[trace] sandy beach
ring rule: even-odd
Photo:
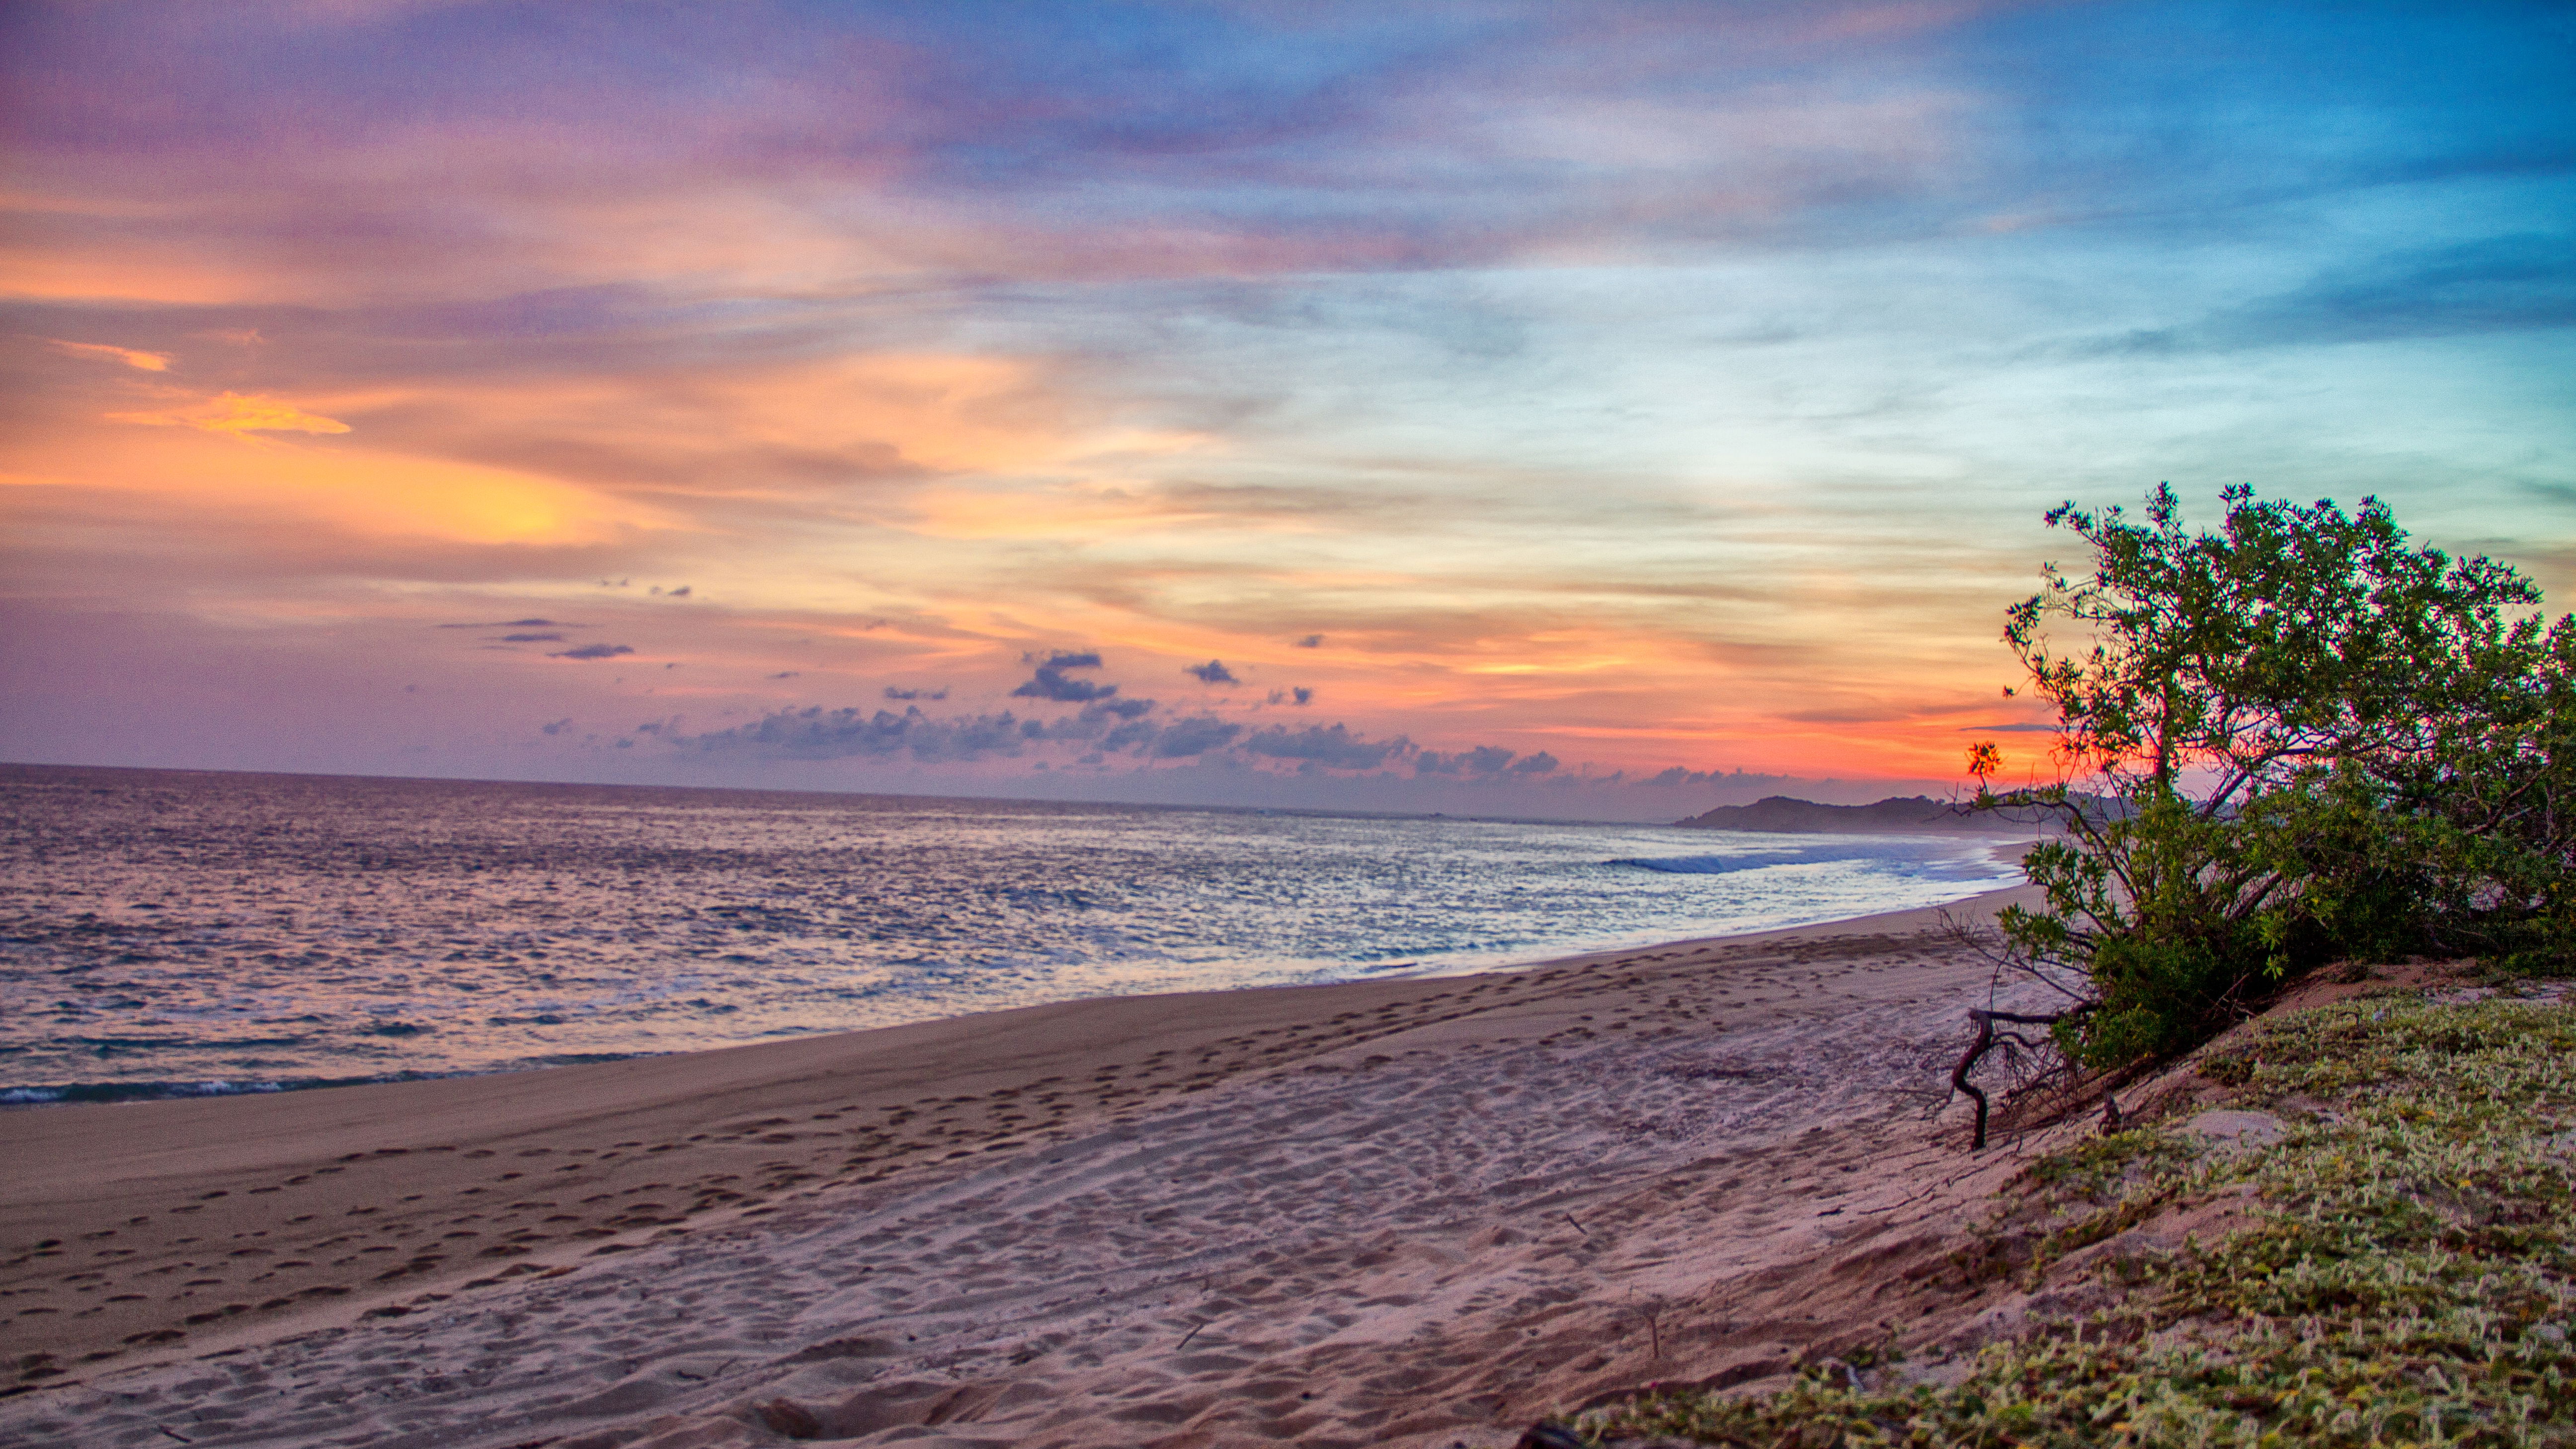
[[[1650,1380],[1759,1384],[1810,1352],[1886,1336],[1886,1285],[1916,1283],[1907,1312],[1952,1321],[1979,1304],[1921,1298],[1969,1204],[2017,1166],[2009,1148],[1971,1159],[1925,1111],[1990,970],[1945,931],[2022,893],[2007,890],[1949,908],[1583,957],[1479,975],[1080,1002],[744,1048],[517,1074],[248,1097],[0,1113],[9,1187],[0,1210],[0,1439],[62,1444],[755,1445],[806,1439],[913,1445],[1510,1444],[1533,1417]]]

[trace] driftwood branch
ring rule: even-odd
[[[1972,1151],[1983,1151],[1987,1144],[1990,1105],[1987,1095],[1970,1081],[1970,1074],[1987,1052],[2000,1040],[2026,1049],[2034,1044],[2010,1032],[1997,1033],[1996,1022],[2014,1025],[2052,1026],[2072,1013],[2036,1015],[1972,1008],[1967,1014],[1977,1026],[1976,1037],[1954,1068],[1950,1078],[1953,1089],[1968,1096],[1976,1104]]]

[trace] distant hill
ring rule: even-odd
[[[1689,827],[1783,833],[1952,833],[2036,835],[2042,828],[2030,821],[2004,818],[2005,812],[1973,813],[1953,803],[1925,796],[1887,798],[1864,806],[1836,806],[1773,795],[1746,806],[1722,806],[1675,824]]]

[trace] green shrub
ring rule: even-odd
[[[2095,570],[2082,579],[2047,565],[2044,590],[2010,609],[2005,636],[2058,716],[2057,784],[1998,791],[1988,788],[2003,759],[1991,742],[1970,748],[1981,808],[2018,810],[2054,822],[2060,832],[2024,859],[2044,903],[2005,911],[1999,922],[2010,948],[2031,969],[2078,979],[2090,1005],[2060,1028],[2071,1057],[2094,1067],[2177,1051],[2207,1038],[2286,977],[2334,958],[2388,959],[2413,953],[2490,956],[2513,971],[2560,973],[2576,969],[2576,617],[2542,627],[2538,590],[2507,565],[2410,546],[2384,506],[2367,499],[2359,512],[2257,501],[2249,488],[2229,488],[2219,532],[2187,533],[2169,486],[2150,496],[2145,525],[2067,505],[2047,516],[2092,546]],[[2063,619],[2087,637],[2061,650],[2046,629]]]

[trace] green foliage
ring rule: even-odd
[[[2281,1144],[2244,1155],[2212,1154],[2167,1129],[2122,1132],[2041,1162],[2034,1176],[2046,1205],[2074,1213],[2050,1239],[2062,1247],[2097,1241],[2161,1211],[2251,1189],[2253,1221],[2172,1254],[2097,1264],[2128,1290],[2115,1306],[2082,1323],[1987,1348],[1944,1381],[1893,1370],[1819,1363],[1791,1390],[1754,1398],[1688,1391],[1653,1394],[1590,1416],[1579,1425],[1590,1443],[1663,1434],[1700,1443],[1828,1449],[1865,1445],[2332,1446],[2415,1443],[2484,1446],[2576,1446],[2576,1167],[2569,1144],[2576,1121],[2576,1008],[2493,1002],[2463,1009],[2380,998],[2302,1014],[2213,1059],[2211,1075],[2236,1084],[2235,1105],[2272,1109],[2292,1125]]]
[[[2094,570],[2083,578],[2046,565],[2043,590],[2009,609],[2005,637],[2059,717],[2059,784],[1978,795],[1981,807],[2035,810],[2062,828],[2024,862],[2045,904],[2002,914],[2005,937],[2030,963],[2083,978],[2091,1004],[2060,1031],[2076,1059],[2103,1067],[2202,1041],[2271,983],[2328,958],[2430,952],[2501,955],[2538,970],[2576,965],[2576,748],[2576,618],[2542,626],[2538,590],[2505,564],[2410,546],[2384,505],[2368,499],[2358,513],[2264,501],[2233,487],[2219,532],[2189,533],[2169,486],[2157,489],[2141,523],[2067,505],[2047,515],[2093,548]],[[1971,747],[1971,769],[1985,782],[2001,763],[1991,744]],[[2061,652],[2046,629],[2062,619],[2090,637]]]

